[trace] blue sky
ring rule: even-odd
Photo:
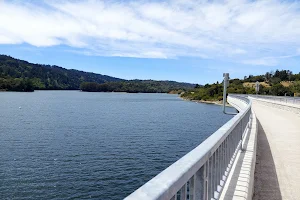
[[[270,70],[283,69],[289,69],[296,73],[300,73],[300,3],[296,1],[267,0],[263,1],[238,0],[210,1],[204,0],[140,1],[98,1],[94,0],[72,1],[67,0],[61,1],[5,1],[0,1],[0,53],[5,54],[34,63],[51,64],[128,79],[140,79],[171,80],[204,84],[222,80],[222,72],[229,72],[232,78],[240,78],[250,74],[262,74]]]

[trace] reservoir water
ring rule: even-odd
[[[0,199],[94,199],[113,200],[122,199],[198,145],[229,120],[232,116],[222,114],[221,106],[196,103],[182,100],[176,95],[162,94],[91,93],[75,91],[37,91],[32,93],[0,92]]]

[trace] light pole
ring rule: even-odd
[[[223,73],[224,80],[223,81],[224,88],[223,91],[223,113],[227,114],[226,113],[225,110],[227,99],[226,101],[227,97],[226,95],[227,93],[227,88],[229,84],[229,73]]]
[[[229,85],[229,73],[223,73],[224,80],[223,81],[224,88],[223,91],[223,113],[226,114],[232,115],[236,115],[238,113],[227,113],[226,110],[227,94],[227,88]]]

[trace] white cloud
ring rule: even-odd
[[[189,56],[216,59],[227,59],[243,63],[257,65],[276,65],[279,59],[295,54],[299,54],[300,36],[300,3],[275,0],[256,1],[248,0],[218,0],[214,1],[200,0],[171,0],[158,3],[143,0],[131,1],[99,1],[93,0],[73,1],[69,0],[63,1],[45,1],[41,3],[34,1],[30,3],[23,3],[19,1],[0,1],[0,44],[15,44],[26,43],[36,46],[42,46],[67,45],[73,47],[76,52],[92,55],[156,58],[174,58],[182,56]]]
[[[261,58],[257,59],[247,60],[242,61],[243,64],[254,65],[272,66],[276,66],[278,63],[278,61],[274,58]]]

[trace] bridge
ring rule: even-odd
[[[257,163],[255,167],[255,178],[254,185],[255,187],[253,199],[258,200],[272,199],[276,200],[283,199],[297,200],[300,199],[300,127],[300,98],[266,97],[252,99],[253,110],[256,114],[258,127],[257,144]]]
[[[279,200],[283,199],[300,200],[300,194],[300,98],[295,98],[253,95],[249,96],[245,95],[237,95],[229,94],[227,102],[237,109],[238,113],[229,121],[198,146],[124,199],[129,200],[204,200],[219,199],[230,200],[228,199],[245,200],[251,199],[260,200]]]

